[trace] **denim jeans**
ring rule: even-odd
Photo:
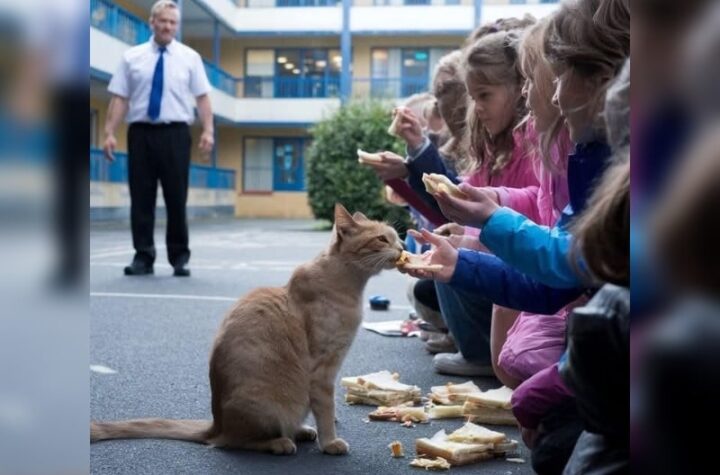
[[[472,362],[491,365],[490,336],[492,309],[492,302],[482,296],[454,288],[446,284],[435,282],[442,316],[453,337],[460,352],[465,359]]]

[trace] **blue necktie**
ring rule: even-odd
[[[164,66],[163,55],[167,48],[163,46],[159,48],[160,54],[156,64],[152,81],[152,85],[148,109],[148,115],[153,121],[159,118],[163,87]]]

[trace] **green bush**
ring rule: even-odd
[[[360,211],[370,219],[383,220],[394,226],[402,236],[410,224],[409,214],[404,208],[387,203],[384,197],[384,185],[369,167],[360,165],[357,160],[357,148],[372,152],[391,150],[402,154],[402,145],[386,132],[391,120],[389,112],[392,106],[377,102],[363,102],[346,105],[332,116],[316,124],[311,130],[313,141],[308,153],[307,184],[310,206],[316,218],[333,221],[333,209],[336,202],[343,204],[350,212]]]

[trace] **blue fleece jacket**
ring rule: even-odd
[[[604,143],[596,142],[576,146],[575,152],[568,157],[568,184],[571,203],[564,209],[560,219],[553,228],[539,225],[520,214],[508,208],[502,208],[494,213],[486,223],[480,236],[481,242],[498,257],[518,270],[547,285],[560,288],[580,287],[585,285],[568,258],[573,239],[566,229],[573,216],[582,212],[585,208],[587,200],[604,171],[611,153],[609,146]]]
[[[582,294],[583,284],[573,270],[568,258],[571,238],[566,229],[567,223],[574,214],[582,211],[595,183],[603,173],[611,153],[607,143],[591,143],[577,146],[575,152],[569,156],[568,169],[568,180],[570,201],[556,227],[552,229],[538,225],[511,210],[504,208],[495,213],[482,229],[481,240],[495,255],[469,250],[461,250],[451,285],[482,294],[497,304],[524,311],[542,314],[553,314]]]

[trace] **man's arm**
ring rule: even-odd
[[[106,159],[110,161],[114,161],[114,157],[113,153],[117,146],[117,141],[115,136],[115,132],[119,124],[124,118],[128,110],[128,99],[114,94],[113,95],[109,105],[107,115],[104,131],[105,137],[103,148]]]
[[[203,130],[200,139],[199,149],[205,154],[209,154],[211,152],[214,145],[214,124],[212,110],[209,96],[208,94],[204,94],[196,97],[196,102],[199,116],[202,124]]]

